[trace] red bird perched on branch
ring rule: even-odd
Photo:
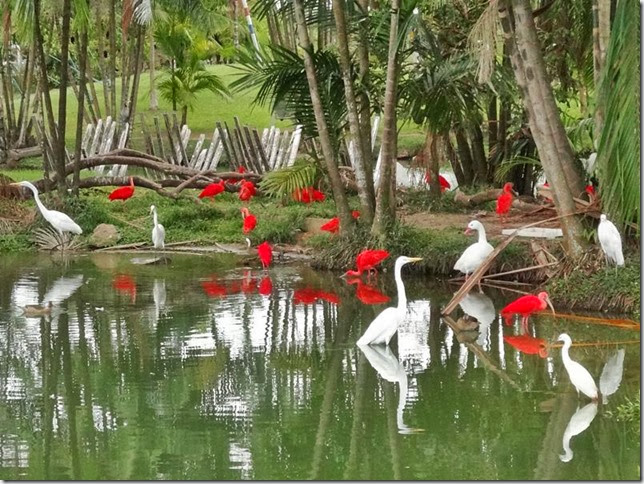
[[[265,241],[257,247],[257,251],[264,270],[268,269],[271,263],[272,259],[272,247]]]
[[[503,188],[503,192],[497,199],[496,209],[496,213],[500,216],[502,221],[506,218],[512,204],[513,198],[513,194],[516,194],[513,189],[513,182],[506,182]]]
[[[389,251],[377,249],[366,249],[359,253],[356,258],[356,262],[357,270],[349,270],[343,275],[348,276],[356,276],[360,277],[364,271],[367,271],[369,276],[372,271],[378,272],[375,267],[377,265],[390,255]]]
[[[521,297],[510,303],[501,310],[500,314],[504,317],[506,325],[512,325],[512,316],[518,314],[522,316],[522,324],[524,331],[527,331],[528,318],[535,312],[542,311],[549,306],[554,314],[555,312],[553,307],[546,292],[540,292],[537,296],[531,295],[526,295]]]
[[[256,227],[257,221],[256,216],[249,212],[248,208],[244,207],[240,209],[243,219],[243,233],[246,234],[250,233]]]
[[[356,291],[356,297],[364,304],[372,305],[383,304],[389,302],[390,298],[377,289],[362,282],[361,278],[356,278],[346,281],[350,284],[357,284]]]
[[[239,199],[242,201],[246,201],[250,200],[250,198],[256,194],[256,189],[254,184],[250,181],[243,181],[239,193]]]
[[[519,351],[528,354],[537,354],[542,358],[547,358],[548,353],[545,339],[539,338],[535,338],[527,334],[524,335],[511,336],[507,335],[503,336],[504,341],[511,345]]]
[[[133,196],[135,187],[134,188],[133,177],[129,177],[130,182],[129,186],[120,187],[112,191],[108,197],[110,201],[115,200],[122,200],[124,201],[129,198]]]
[[[445,177],[439,174],[439,181],[441,193],[448,189],[451,188],[451,185]],[[431,174],[428,170],[425,175],[425,181],[428,185],[431,181]]]
[[[212,183],[206,186],[197,197],[201,199],[209,197],[214,197],[219,194],[225,191],[225,185],[224,180],[221,180],[217,183]]]

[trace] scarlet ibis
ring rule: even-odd
[[[256,194],[256,190],[255,186],[252,182],[248,181],[243,181],[239,193],[239,199],[243,201],[247,201],[251,198]]]
[[[74,222],[69,216],[59,211],[47,209],[40,200],[37,188],[34,185],[27,181],[24,181],[16,183],[11,183],[12,186],[19,186],[28,188],[33,194],[37,206],[42,215],[62,237],[64,232],[69,232],[75,234],[82,234],[82,230],[79,225]]]
[[[133,278],[126,274],[122,274],[116,276],[113,280],[112,287],[118,291],[129,295],[133,304],[136,299],[136,284]]]
[[[496,209],[496,213],[500,216],[502,221],[506,218],[512,204],[513,198],[513,194],[516,194],[513,189],[513,182],[506,182],[503,188],[503,192],[497,199]]]
[[[337,233],[339,229],[339,219],[338,217],[334,217],[320,227],[320,230],[325,231],[327,231],[331,233]]]
[[[441,193],[450,188],[451,188],[451,185],[447,179],[443,176],[439,174],[439,181]],[[428,170],[425,175],[425,181],[428,185],[431,181],[431,174]]]
[[[532,313],[544,310],[549,306],[554,314],[554,309],[546,292],[540,292],[537,296],[531,295],[527,295],[520,297],[503,308],[500,313],[504,318],[507,325],[511,325],[511,319],[513,315],[518,314],[522,316],[522,323],[524,330],[527,330],[528,319]]]
[[[605,255],[607,263],[611,262],[616,264],[616,266],[624,266],[624,258],[622,250],[622,243],[620,233],[614,224],[608,220],[605,214],[601,214],[600,221],[597,231],[598,238],[602,249]]]
[[[133,196],[135,187],[134,189],[133,177],[129,177],[130,182],[129,186],[120,187],[112,191],[108,197],[110,201],[117,200],[122,200],[124,201],[128,199]]]
[[[214,279],[200,282],[202,287],[207,296],[212,297],[218,297],[225,296],[228,292],[225,286],[220,284]]]
[[[563,362],[572,384],[575,386],[578,394],[581,392],[592,400],[597,401],[600,395],[596,384],[593,378],[586,368],[579,363],[571,359],[569,354],[569,350],[572,344],[572,340],[568,334],[562,332],[556,340],[564,342],[561,352]]]
[[[591,184],[590,184],[585,187],[585,193],[587,193],[589,198],[589,200],[591,203],[595,201],[596,197],[596,194],[594,186]]]
[[[272,259],[272,247],[267,243],[269,242],[265,241],[257,246],[257,251],[263,267],[265,271],[270,266]]]
[[[240,165],[237,170],[237,173],[243,174],[247,172],[246,168],[244,166]]]
[[[352,216],[355,220],[356,219],[360,218],[361,212],[357,210],[353,210],[352,212]]]
[[[261,280],[259,284],[258,291],[261,295],[267,296],[271,294],[273,289],[272,282],[271,278],[268,276],[264,276]]]
[[[153,217],[153,221],[152,238],[153,244],[156,249],[164,249],[165,230],[163,225],[158,223],[157,212],[155,205],[150,205],[150,212]]]
[[[312,200],[317,202],[321,202],[325,200],[325,196],[323,192],[319,191],[316,189],[312,189],[311,196]]]
[[[296,189],[293,193],[293,198],[295,201],[308,204],[312,201],[312,187],[307,187],[299,189],[301,188]]]
[[[371,323],[365,332],[357,341],[357,345],[382,344],[388,345],[391,339],[398,329],[399,324],[403,321],[407,311],[407,302],[405,288],[401,276],[401,272],[402,268],[405,264],[422,260],[421,258],[417,258],[401,256],[396,259],[394,271],[398,297],[398,305],[395,307],[389,307],[382,311]]]
[[[247,207],[241,207],[241,211],[243,219],[243,233],[246,234],[250,233],[256,227],[257,221],[256,216],[250,213]]]
[[[383,304],[389,302],[390,298],[374,287],[363,283],[363,281],[359,278],[355,278],[347,281],[350,284],[356,284],[356,297],[364,304],[372,305]]]
[[[487,242],[485,229],[482,223],[476,220],[472,220],[467,226],[464,235],[468,235],[474,231],[478,231],[478,242],[470,245],[463,253],[454,265],[454,269],[464,273],[467,281],[468,276],[475,271],[480,266],[493,250],[493,247]],[[479,279],[479,290],[481,289]]]
[[[542,358],[546,358],[548,355],[545,339],[532,337],[531,335],[526,334],[522,335],[504,335],[503,337],[504,341],[511,345],[519,351],[526,354],[537,354]]]
[[[217,195],[225,191],[225,184],[224,180],[220,180],[219,182],[210,184],[205,187],[198,196],[199,199],[210,197],[214,198]]]
[[[375,249],[366,249],[359,253],[356,258],[357,271],[349,270],[343,275],[348,276],[361,276],[362,272],[366,271],[370,272],[372,270],[376,271],[375,266],[381,262],[391,254],[387,250]]]

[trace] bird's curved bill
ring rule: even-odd
[[[547,299],[546,300],[546,301],[551,310],[554,316],[555,313],[555,310],[549,298]]]

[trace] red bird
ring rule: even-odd
[[[506,218],[512,204],[513,198],[513,193],[516,194],[513,189],[513,182],[506,182],[503,188],[503,193],[497,198],[496,213],[500,216],[502,221]]]
[[[261,280],[259,284],[258,291],[261,295],[267,296],[271,294],[273,289],[272,282],[271,278],[268,276],[264,276]]]
[[[216,183],[212,183],[206,186],[197,197],[201,199],[209,197],[214,197],[220,193],[225,192],[225,185],[224,180],[220,180],[220,182]]]
[[[239,199],[242,201],[246,201],[250,200],[250,198],[256,194],[256,189],[253,183],[249,181],[243,181],[239,193]]]
[[[206,281],[202,281],[201,284],[202,287],[207,296],[212,297],[219,297],[224,296],[228,293],[226,287],[216,282],[214,278],[210,279],[212,280]]]
[[[346,281],[350,284],[357,284],[356,291],[356,297],[364,304],[372,305],[383,304],[389,302],[390,298],[377,289],[373,287],[363,283],[361,279],[357,278]]]
[[[237,170],[237,173],[243,174],[247,172],[247,171],[244,166],[242,166],[240,165]]]
[[[531,295],[526,295],[521,297],[510,303],[499,312],[504,318],[507,325],[511,325],[513,315],[518,314],[522,316],[522,324],[524,331],[527,331],[527,327],[528,319],[532,313],[544,310],[549,306],[554,314],[554,309],[546,292],[540,292],[537,296]]]
[[[359,219],[361,214],[360,211],[356,210],[353,210],[352,213],[352,217],[355,219]]]
[[[312,200],[317,202],[321,202],[325,200],[325,197],[324,193],[313,188],[310,188],[311,192],[311,196]]]
[[[133,304],[136,298],[136,284],[133,278],[126,274],[122,274],[115,277],[112,284],[113,288],[120,292],[124,293],[129,295]]]
[[[504,341],[511,345],[519,351],[528,354],[537,354],[542,358],[547,358],[548,353],[545,339],[539,338],[535,338],[527,334],[524,335],[511,336],[507,335],[503,336]]]
[[[588,194],[589,200],[591,203],[595,201],[596,197],[596,194],[594,186],[591,184],[590,184],[585,187],[585,192]]]
[[[129,198],[133,196],[135,187],[134,188],[133,177],[129,177],[130,182],[129,186],[120,187],[112,191],[108,197],[110,201],[117,200],[122,200],[124,201]]]
[[[258,254],[262,264],[264,270],[268,269],[271,263],[272,259],[272,247],[265,241],[257,247]]]
[[[306,187],[308,188],[296,189],[293,193],[293,199],[298,202],[305,203],[307,204],[311,202],[313,196],[311,187]]]
[[[339,219],[338,217],[334,217],[320,227],[320,230],[325,231],[327,231],[333,234],[338,232],[339,228]]]
[[[250,233],[256,227],[257,221],[256,216],[249,212],[248,208],[244,207],[240,209],[241,211],[243,219],[243,233],[246,234]]]
[[[357,271],[349,270],[344,274],[347,276],[361,276],[362,272],[367,271],[369,276],[372,269],[376,272],[375,266],[381,262],[390,255],[388,251],[376,249],[366,249],[359,253],[356,259]]]
[[[451,185],[447,179],[443,176],[439,174],[439,181],[441,193],[450,188],[451,188]],[[425,175],[425,181],[428,185],[431,181],[431,175],[429,171],[427,171]]]

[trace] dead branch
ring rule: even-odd
[[[503,192],[501,189],[492,189],[488,190],[472,195],[467,195],[462,192],[457,188],[454,195],[454,201],[459,204],[466,206],[473,206],[481,204],[490,201],[496,200]]]

